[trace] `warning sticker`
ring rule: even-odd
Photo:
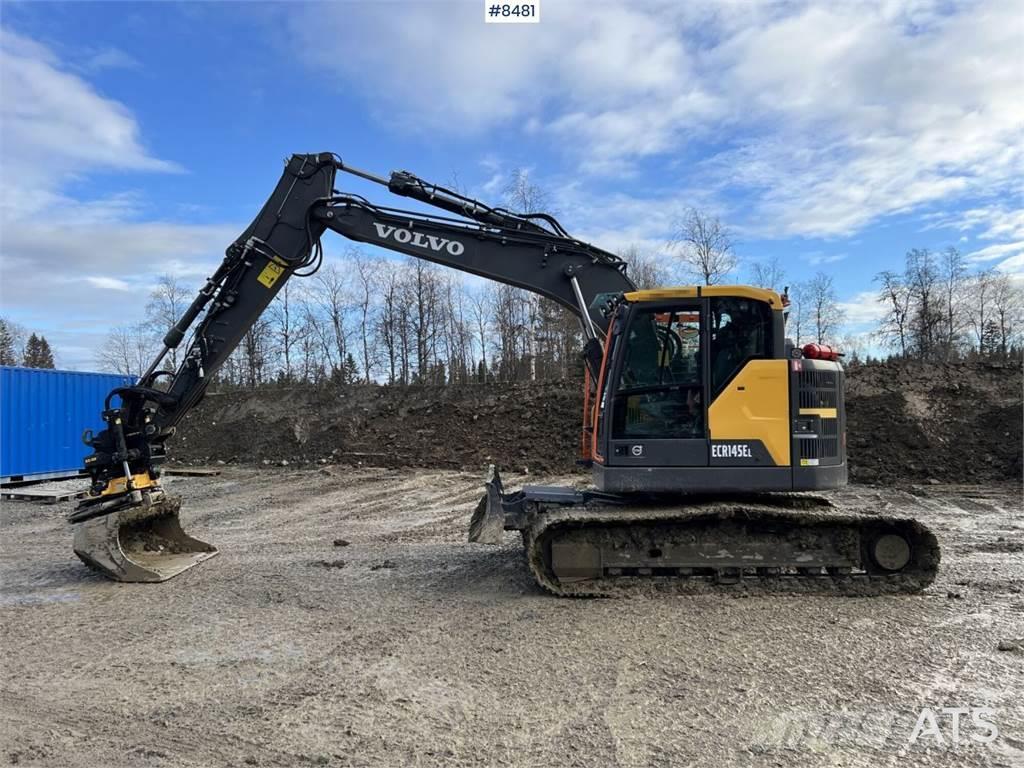
[[[257,280],[267,288],[272,288],[275,284],[285,268],[273,262],[269,262],[259,275]]]

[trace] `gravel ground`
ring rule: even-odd
[[[1024,766],[1024,652],[1010,641],[1024,637],[1024,518],[1019,487],[930,486],[895,493],[897,504],[935,529],[945,552],[939,580],[921,595],[865,599],[794,596],[738,598],[722,595],[560,601],[533,586],[514,535],[500,548],[464,544],[466,526],[481,486],[480,477],[463,472],[335,468],[319,471],[228,469],[218,478],[170,478],[169,489],[184,496],[185,528],[222,548],[219,557],[163,586],[110,583],[86,570],[71,554],[71,534],[62,519],[72,505],[4,504],[0,535],[1,660],[0,763],[44,766],[407,765],[732,766]],[[989,743],[978,742],[992,730],[965,713],[954,745],[953,718],[943,707],[986,707],[999,735]],[[889,491],[856,486],[838,495],[845,505],[876,506]],[[924,707],[935,713],[938,732],[908,743]]]

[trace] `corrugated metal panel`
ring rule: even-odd
[[[82,432],[88,428],[98,431],[104,426],[100,416],[105,398],[114,387],[134,384],[135,378],[120,375],[0,366],[0,479],[5,481],[13,477],[50,476],[60,473],[72,474],[82,468],[82,461],[90,450],[81,441]]]

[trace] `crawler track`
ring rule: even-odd
[[[819,496],[770,496],[659,507],[583,506],[540,506],[523,533],[529,567],[540,586],[559,596],[616,596],[649,590],[687,593],[724,590],[744,594],[791,592],[865,596],[919,592],[935,579],[941,554],[936,538],[926,527],[914,520],[845,512]]]

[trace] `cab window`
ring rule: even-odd
[[[616,394],[613,423],[613,438],[695,438],[704,436],[702,391],[700,314],[698,306],[654,309],[635,312],[624,339],[625,346]]]
[[[770,307],[764,302],[735,297],[717,297],[710,300],[710,366],[712,394],[716,396],[750,359],[769,358],[772,347],[772,317]]]

